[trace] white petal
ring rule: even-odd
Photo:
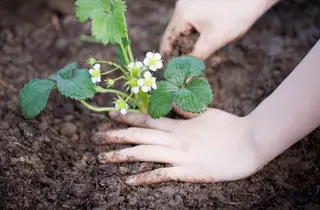
[[[156,82],[156,78],[154,77],[151,78],[152,83],[155,83]]]
[[[133,91],[136,95],[139,91],[139,86],[134,87],[132,89],[132,93]]]
[[[144,79],[139,79],[138,81],[138,85],[141,86],[143,86],[144,82]]]
[[[92,69],[90,69],[89,72],[92,76],[92,73],[95,71]]]
[[[95,64],[93,68],[97,70],[98,68],[99,70],[101,66],[98,62],[98,64]]]
[[[141,88],[143,92],[148,92],[149,91],[149,87],[145,86],[141,86],[143,87]]]
[[[128,68],[132,69],[134,67],[134,63],[133,62],[129,64],[128,67]]]
[[[157,89],[157,84],[156,83],[152,83],[152,87],[153,89]]]
[[[127,109],[124,108],[120,110],[121,114],[125,115],[127,113]]]
[[[118,109],[118,102],[115,103],[115,108]]]
[[[91,77],[92,82],[94,83],[98,82],[96,80],[96,77]]]
[[[155,65],[151,65],[149,66],[150,70],[155,71],[157,70],[157,66]]]
[[[148,71],[144,73],[144,78],[149,79],[152,77],[152,74]]]
[[[144,63],[147,67],[148,66],[150,62],[151,61],[147,58],[144,59]]]
[[[97,82],[101,82],[101,76],[100,75],[96,77],[95,78]]]
[[[157,61],[156,64],[157,68],[160,69],[164,66],[163,65],[162,61]]]
[[[137,63],[136,61],[136,66],[137,68],[141,68],[143,65],[143,63],[139,61]]]
[[[149,59],[153,58],[154,54],[152,52],[148,52],[146,55],[147,58]]]
[[[161,59],[161,55],[158,53],[156,53],[155,52],[154,57],[156,60],[160,60]]]

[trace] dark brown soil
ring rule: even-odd
[[[99,165],[96,160],[96,155],[100,152],[126,147],[117,145],[98,146],[93,144],[90,137],[99,129],[109,129],[121,127],[108,119],[105,114],[93,113],[83,108],[79,103],[62,97],[56,92],[52,92],[50,99],[44,112],[34,120],[27,121],[21,115],[16,92],[1,82],[0,90],[0,209],[179,209],[304,209],[313,210],[320,209],[320,129],[316,130],[270,163],[264,169],[247,179],[235,182],[210,184],[170,183],[158,184],[146,187],[129,187],[124,182],[126,176],[156,168],[160,164],[144,163],[132,163]],[[316,0],[283,1],[257,22],[247,35],[237,43],[231,44],[208,60],[206,75],[210,81],[215,95],[214,103],[219,108],[241,116],[247,114],[252,110],[280,84],[301,60],[320,37],[320,2]],[[48,7],[45,0],[33,0],[27,1],[13,0],[0,2],[0,79],[18,90],[32,78],[42,78],[46,77],[64,65],[77,60],[84,68],[86,58],[90,55],[99,58],[115,59],[115,49],[100,45],[81,42],[78,36],[89,31],[89,24],[81,25],[72,15],[68,15],[65,5],[60,13],[58,7]],[[135,54],[140,57],[150,50],[157,50],[159,41],[172,12],[175,1],[128,0],[128,20]],[[192,35],[190,39],[183,37],[176,43],[174,55],[180,55],[189,52],[197,35]],[[109,98],[96,96],[95,103],[102,105],[110,102]]]

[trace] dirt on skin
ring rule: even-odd
[[[35,120],[25,120],[21,114],[16,90],[9,88],[3,81],[19,90],[31,79],[47,77],[61,67],[73,61],[78,61],[80,66],[86,67],[86,58],[90,55],[99,59],[115,60],[115,52],[113,48],[100,45],[82,42],[78,38],[80,34],[89,32],[89,24],[80,24],[73,16],[56,9],[60,7],[48,7],[46,1],[37,0],[27,1],[13,0],[0,3],[0,100],[0,209],[92,209],[96,210],[111,209],[302,209],[313,210],[320,209],[320,129],[316,130],[279,156],[256,174],[246,179],[234,182],[210,184],[196,184],[172,182],[139,187],[129,187],[124,182],[125,178],[130,175],[158,168],[162,164],[144,163],[130,163],[99,165],[95,157],[101,152],[127,147],[129,145],[112,145],[98,146],[92,143],[91,137],[98,130],[107,130],[124,127],[109,120],[106,114],[94,113],[83,108],[78,102],[67,99],[53,91],[44,111]],[[214,104],[221,109],[242,116],[250,112],[282,82],[307,53],[320,37],[320,2],[316,0],[284,0],[256,23],[254,27],[239,41],[226,47],[206,61],[207,67],[206,75],[212,86],[214,94]],[[128,0],[128,14],[129,28],[135,55],[141,58],[148,51],[157,50],[159,42],[174,8],[174,1]],[[197,35],[179,38],[175,45],[174,56],[186,54],[191,50]],[[111,97],[103,97],[99,95],[91,103],[105,105],[111,103]]]

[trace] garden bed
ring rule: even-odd
[[[114,49],[97,44],[81,42],[78,38],[80,34],[87,33],[90,28],[88,24],[81,24],[72,16],[47,6],[44,0],[21,1],[15,0],[0,2],[0,92],[0,209],[205,209],[320,209],[320,129],[316,130],[281,155],[256,174],[244,180],[234,182],[210,184],[166,183],[140,187],[129,187],[124,183],[126,176],[160,167],[162,164],[144,163],[130,163],[99,165],[95,159],[99,152],[123,148],[130,145],[95,145],[90,139],[97,130],[107,130],[126,126],[111,122],[105,113],[94,113],[84,108],[80,103],[65,98],[55,91],[52,92],[45,110],[34,120],[25,120],[22,116],[18,102],[17,91],[32,78],[45,78],[66,64],[76,61],[83,67],[87,67],[86,60],[89,55],[102,59],[116,60],[116,54]],[[213,89],[215,107],[242,116],[248,114],[282,82],[307,53],[320,37],[320,1],[303,0],[295,1],[285,0],[266,14],[239,42],[229,45],[206,61],[207,68],[206,75]],[[161,36],[164,31],[174,6],[174,1],[128,0],[128,22],[135,55],[142,57],[149,49],[157,51]],[[175,44],[174,56],[186,54],[191,50],[197,35],[192,33],[189,37],[181,37]],[[98,95],[94,100],[95,104],[104,105],[111,103],[112,96],[102,97]],[[4,82],[15,88],[10,89]]]

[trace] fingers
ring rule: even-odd
[[[168,168],[162,168],[136,175],[128,177],[126,181],[127,184],[132,186],[143,185],[147,185],[155,183],[167,182],[172,181],[177,181],[181,175],[181,167],[170,167]]]
[[[98,144],[113,143],[126,143],[141,144],[156,145],[160,145],[167,146],[172,144],[173,142],[172,136],[168,133],[161,131],[149,129],[137,128],[132,127],[132,128],[118,130],[114,130],[106,132],[101,132],[97,133],[94,137],[94,142]]]
[[[191,55],[200,59],[205,60],[212,54],[217,50],[226,44],[220,36],[221,35],[216,34],[209,29],[206,30],[201,33],[199,38],[196,43],[195,42],[194,48],[190,55]]]
[[[176,167],[162,168],[132,176],[128,177],[126,181],[127,184],[133,186],[143,185],[147,185],[172,181],[179,181],[195,183],[212,183],[220,181],[212,177],[208,176],[204,176],[198,171],[194,172],[190,171],[183,167],[177,166]],[[196,175],[192,175],[196,173],[198,174]]]
[[[168,147],[152,145],[141,145],[135,147],[104,153],[100,153],[98,156],[98,161],[103,164],[108,163],[119,163],[124,162],[141,161],[145,161],[165,163],[170,163],[172,164],[179,161],[181,156],[181,153],[177,150],[172,149]]]
[[[172,46],[177,37],[182,33],[186,33],[186,32],[191,30],[191,25],[183,18],[183,14],[181,13],[186,12],[181,8],[181,4],[178,3],[174,11],[173,16],[170,21],[163,36],[160,46],[160,53],[166,55],[170,55],[172,50]]]
[[[179,121],[163,117],[163,118],[158,119],[154,119],[150,116],[146,114],[138,113],[128,113],[124,115],[123,115],[118,112],[116,112],[112,111],[114,112],[109,112],[109,114],[110,118],[119,122],[134,126],[156,129],[164,131],[172,131],[179,123]]]

